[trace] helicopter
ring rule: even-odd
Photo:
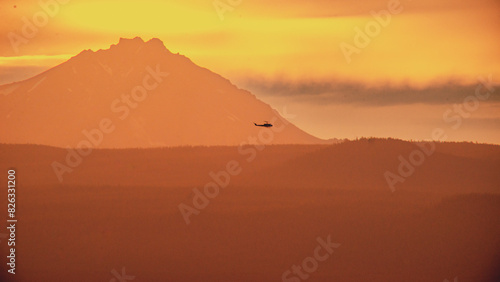
[[[266,127],[270,127],[274,126],[267,121],[266,120],[264,124],[260,124],[254,123],[255,126]]]

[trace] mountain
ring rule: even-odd
[[[0,129],[3,133],[0,142],[22,144],[30,143],[63,147],[74,147],[123,148],[198,145],[238,145],[242,143],[291,144],[311,144],[328,142],[310,135],[288,122],[279,113],[247,91],[240,89],[221,76],[197,65],[184,56],[171,53],[158,38],[146,42],[137,37],[133,39],[120,39],[119,43],[106,50],[93,51],[87,50],[51,69],[27,80],[0,86]],[[254,122],[260,123],[268,121],[276,125],[269,129],[254,126]]]

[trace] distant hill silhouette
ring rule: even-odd
[[[309,281],[331,281],[354,282],[441,281],[455,277],[460,281],[498,281],[500,234],[500,197],[499,180],[500,150],[498,146],[463,143],[436,143],[436,150],[393,194],[383,179],[384,171],[397,169],[399,155],[406,157],[418,147],[415,143],[389,139],[362,139],[334,145],[274,145],[257,152],[251,161],[234,146],[133,149],[96,149],[59,183],[51,167],[52,162],[65,160],[67,149],[36,145],[0,145],[0,179],[7,184],[7,169],[16,169],[16,203],[18,222],[16,253],[19,270],[15,277],[21,281],[110,281],[113,277],[109,271],[126,267],[126,273],[145,281],[279,281],[286,270],[313,255],[317,244],[316,238],[331,236],[331,241],[342,245],[310,275]],[[178,209],[179,203],[192,204],[194,188],[200,188],[211,180],[209,173],[223,170],[228,161],[239,161],[242,171],[197,215],[193,215],[188,227]],[[1,189],[0,204],[7,207],[7,189]],[[2,241],[0,251],[7,254],[9,246]],[[6,273],[7,263],[0,266],[1,273]]]
[[[170,53],[158,38],[145,42],[141,38],[123,39],[116,45],[112,45],[110,49],[96,51],[86,50],[66,62],[27,80],[0,86],[0,131],[9,133],[1,136],[0,142],[18,144],[31,143],[63,147],[68,146],[74,147],[83,140],[90,139],[81,132],[99,129],[102,119],[109,119],[115,131],[105,135],[96,147],[113,148],[125,148],[200,145],[239,145],[251,136],[258,137],[259,131],[253,123],[268,120],[281,128],[283,122],[279,113],[247,91],[238,88],[225,78],[204,68],[198,66],[182,55]],[[273,144],[310,144],[327,142],[304,132],[292,124],[288,124],[281,133],[276,132],[269,142]]]
[[[378,139],[373,138],[356,141],[349,141],[336,145],[329,146],[280,165],[272,169],[255,173],[262,176],[262,182],[271,181],[274,185],[302,187],[321,187],[339,189],[385,189],[389,187],[384,175],[386,171],[397,174],[400,163],[399,156],[408,161],[410,154],[416,150],[422,150],[414,143],[392,139]],[[445,191],[456,192],[500,192],[500,147],[496,145],[481,145],[469,143],[459,143],[448,142],[436,144],[435,152],[431,156],[426,156],[422,166],[411,165],[415,168],[414,173],[396,186],[420,190],[441,192]]]
[[[231,180],[234,185],[263,187],[272,186],[311,189],[315,188],[341,190],[375,190],[390,191],[384,174],[387,170],[397,174],[400,156],[407,159],[411,152],[419,148],[415,143],[392,139],[362,139],[333,145],[285,145],[267,146],[261,152],[252,146],[239,148],[230,146],[208,147],[189,147],[142,149],[98,150],[93,151],[74,172],[65,175],[63,185],[143,185],[177,187],[188,187],[201,186],[210,181],[209,172],[222,170],[228,161],[237,160],[243,169],[242,173]],[[461,193],[474,192],[500,192],[500,173],[500,148],[495,145],[445,142],[436,144],[435,153],[427,158],[421,166],[415,168],[414,174],[406,178],[405,182],[396,184],[396,189],[403,190]],[[0,145],[0,152],[3,157],[0,163],[6,167],[16,165],[31,176],[23,182],[34,185],[49,184],[60,185],[50,164],[55,161],[64,162],[68,150],[57,148],[32,145]],[[253,155],[239,153],[255,151],[255,156],[250,162],[246,161]]]

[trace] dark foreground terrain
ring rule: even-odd
[[[64,164],[68,151],[64,149],[32,145],[0,145],[1,198],[3,234],[7,235],[7,169],[16,169],[16,275],[7,274],[7,238],[0,236],[1,266],[0,281],[261,281],[282,281],[283,273],[290,281],[437,281],[490,281],[500,281],[500,146],[463,143],[441,143],[412,170],[391,188],[384,175],[388,171],[398,175],[398,166],[419,148],[416,144],[395,140],[364,139],[335,145],[244,147],[193,147],[162,149],[94,150],[59,181],[52,167],[53,162]],[[322,262],[315,257],[319,238],[338,243],[331,254],[321,248]],[[194,187],[203,192],[206,184],[211,183],[220,190],[211,197],[195,196]],[[179,209],[181,202],[198,212],[188,216],[189,226]],[[293,273],[293,264],[302,267],[301,274]],[[232,176],[228,171],[239,171]]]

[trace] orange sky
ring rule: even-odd
[[[323,138],[368,135],[380,136],[391,135],[391,130],[383,130],[376,125],[364,126],[367,121],[384,122],[380,113],[400,113],[403,108],[408,116],[401,116],[392,136],[404,138],[426,138],[423,133],[405,135],[403,128],[422,127],[422,133],[442,123],[442,108],[446,108],[446,101],[430,102],[425,98],[408,103],[403,101],[401,107],[375,104],[349,105],[333,101],[318,106],[317,96],[305,91],[302,98],[259,91],[259,83],[272,84],[280,80],[298,86],[312,82],[327,83],[342,81],[366,87],[406,87],[422,89],[449,82],[457,86],[476,85],[478,76],[491,74],[496,85],[500,78],[500,38],[498,32],[500,25],[500,2],[493,0],[470,1],[466,3],[448,0],[438,2],[429,0],[392,2],[384,0],[371,0],[354,2],[345,0],[332,1],[328,0],[307,1],[289,0],[268,1],[258,0],[187,1],[77,0],[49,0],[41,1],[0,1],[2,17],[0,32],[5,35],[0,38],[0,84],[26,78],[61,62],[85,49],[104,49],[117,42],[119,37],[160,38],[171,52],[184,54],[196,63],[222,75],[242,87],[248,88],[260,98],[276,107],[288,105],[298,112],[298,124],[305,130]],[[475,129],[468,130],[464,127],[454,140],[479,140],[500,143],[500,135],[490,139],[491,130],[498,131],[500,118],[495,98],[484,102],[474,118],[488,119],[485,124],[474,121]],[[369,43],[350,56],[350,64],[340,48],[341,44],[355,45],[356,28],[363,29],[375,21],[371,13],[387,10],[390,5],[399,7],[397,14],[392,14],[390,22],[371,38]],[[345,124],[335,113],[362,115],[358,123]],[[35,31],[29,30],[25,21],[34,22]],[[341,128],[329,125],[341,123],[345,125]],[[477,127],[484,128],[477,138]],[[48,3],[46,8],[39,3]]]

